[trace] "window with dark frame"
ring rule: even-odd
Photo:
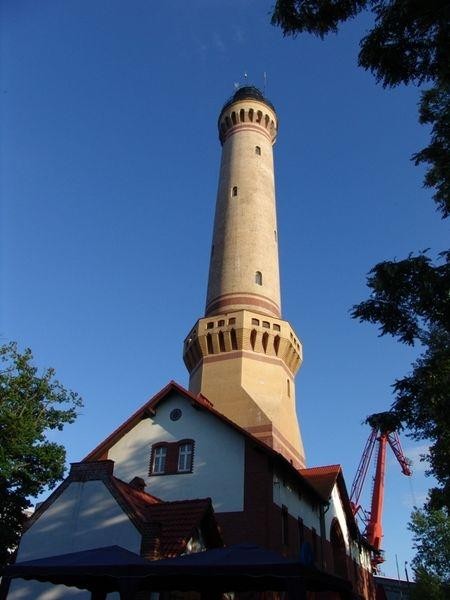
[[[167,446],[158,446],[153,450],[153,454],[152,469],[151,467],[152,474],[162,474],[165,472],[167,452]]]
[[[304,542],[304,526],[303,519],[299,516],[297,520],[298,534],[298,543],[299,549],[300,551],[302,547]]]
[[[189,473],[193,472],[194,445],[194,441],[187,439],[176,442],[155,444],[152,448],[149,475],[168,475]]]
[[[187,442],[179,445],[178,456],[178,472],[191,472],[192,468],[193,446],[192,442]]]
[[[281,530],[282,544],[287,546],[288,544],[289,546],[289,537],[288,510],[287,506],[283,505],[282,504],[281,519]]]

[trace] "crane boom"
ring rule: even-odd
[[[381,546],[383,534],[382,520],[386,466],[386,459],[387,443],[391,447],[401,467],[402,473],[408,476],[412,475],[409,463],[403,452],[397,432],[392,428],[392,416],[389,412],[371,416],[368,420],[372,427],[371,432],[365,446],[351,490],[350,500],[354,516],[361,509],[359,502],[367,472],[376,443],[378,443],[377,449],[373,491],[371,501],[371,508],[369,513],[364,513],[365,528],[364,535],[374,550],[372,565],[375,571],[380,563],[384,562]]]
[[[363,452],[351,489],[350,499],[354,516],[361,508],[359,503],[364,483],[373,452],[377,436],[377,430],[373,427]]]

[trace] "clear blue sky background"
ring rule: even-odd
[[[65,443],[69,461],[77,461],[172,378],[187,386],[187,375],[181,356],[183,338],[203,312],[220,152],[215,123],[221,106],[247,71],[249,82],[262,86],[264,70],[268,76],[267,95],[277,108],[281,126],[275,152],[284,317],[290,320],[304,343],[305,362],[297,378],[298,412],[310,466],[341,462],[349,489],[369,430],[362,422],[367,415],[390,407],[392,382],[407,372],[415,352],[377,334],[376,328],[350,320],[349,308],[366,297],[365,274],[377,261],[404,257],[411,251],[432,247],[434,254],[447,246],[447,232],[422,184],[422,173],[408,157],[426,144],[428,131],[417,124],[417,89],[385,90],[356,65],[358,42],[371,23],[365,15],[324,41],[307,36],[289,40],[269,24],[272,2],[258,0],[124,1],[3,0],[1,7],[1,341],[17,340],[21,347],[30,346],[40,367],[54,366],[61,382],[83,395],[85,406],[76,423],[54,438]],[[406,528],[411,506],[422,501],[431,482],[423,477],[424,466],[416,461],[413,480],[406,479],[390,457],[385,506],[385,574],[395,575],[395,554],[401,567],[411,558],[411,540]],[[403,436],[405,452],[416,460],[422,447]]]

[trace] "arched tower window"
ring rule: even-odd
[[[214,352],[211,333],[206,336],[207,344],[207,350],[208,354],[213,354]]]
[[[231,343],[232,350],[236,350],[238,349],[236,332],[234,328],[233,327],[230,331],[230,335]]]
[[[242,109],[240,111],[240,120],[241,122],[245,122],[245,111],[246,110]]]
[[[232,191],[232,196],[235,197],[238,195],[238,188],[237,186],[233,186]]]
[[[279,349],[280,343],[280,336],[278,335],[276,335],[274,339],[274,350],[276,355],[278,356]]]
[[[222,331],[220,331],[218,335],[219,344],[219,348],[220,352],[225,352],[225,346],[224,335]]]
[[[258,285],[262,286],[262,273],[260,271],[256,271],[255,276],[255,283]]]
[[[266,331],[263,335],[262,339],[262,343],[263,347],[265,353],[267,353],[267,349],[268,345],[269,336],[267,332]]]
[[[257,335],[257,332],[254,328],[251,332],[250,339],[250,343],[253,351],[254,349],[255,351],[255,347]]]
[[[260,156],[261,154],[261,147],[259,146],[255,146],[255,154]]]

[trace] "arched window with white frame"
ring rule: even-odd
[[[153,450],[152,470],[151,468],[152,474],[161,474],[165,473],[166,468],[167,448],[166,446],[156,446]]]
[[[179,444],[178,449],[178,465],[177,470],[181,473],[187,473],[192,472],[193,462],[193,441],[184,441]]]

